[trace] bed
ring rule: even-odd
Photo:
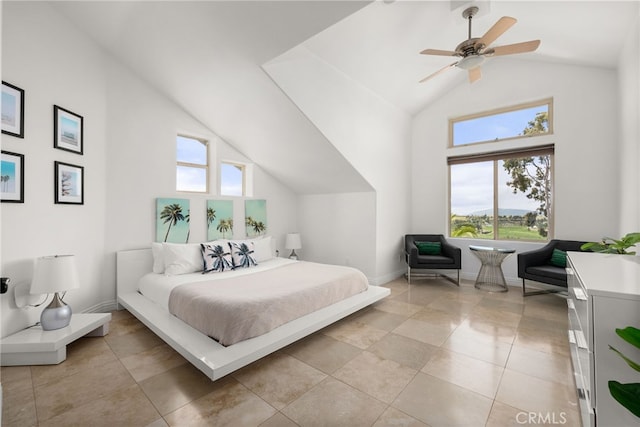
[[[364,290],[353,295],[278,326],[266,333],[225,346],[171,314],[168,309],[167,295],[176,280],[176,275],[160,280],[168,283],[168,288],[159,291],[159,295],[152,295],[147,291],[147,297],[139,291],[139,286],[149,279],[154,268],[154,259],[151,248],[117,251],[117,299],[120,306],[124,307],[175,350],[212,380],[216,380],[242,367],[327,326],[389,295],[390,289],[366,284]],[[259,274],[273,263],[286,264],[291,261],[279,257],[262,263],[250,274]]]

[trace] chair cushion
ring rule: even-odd
[[[554,266],[550,265],[543,265],[539,266],[534,266],[526,268],[526,273],[538,276],[550,277],[559,280],[566,280],[566,272],[564,268]]]
[[[553,249],[553,252],[549,261],[549,265],[550,264],[554,266],[564,268],[566,267],[566,263],[567,253],[564,251],[557,249]]]
[[[419,255],[439,255],[442,253],[441,246],[441,242],[419,241],[414,242],[418,250]]]
[[[417,259],[419,264],[454,264],[454,259],[440,255],[418,255]]]

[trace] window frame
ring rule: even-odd
[[[179,133],[176,136],[176,192],[186,193],[205,194],[209,194],[209,183],[210,179],[209,166],[210,162],[209,141],[203,138],[193,136],[185,134]],[[202,164],[179,161],[177,158],[177,138],[180,137],[198,141],[205,146],[205,157],[206,163]],[[203,191],[178,189],[177,175],[178,167],[185,167],[197,169],[205,169],[205,190]]]
[[[220,161],[219,186],[219,193],[221,196],[232,197],[247,197],[247,181],[248,165],[240,162],[234,161],[222,160]],[[223,165],[230,165],[238,168],[241,170],[242,180],[242,186],[241,195],[229,194],[224,194],[222,190],[223,189],[222,170]]]
[[[553,120],[553,97],[543,99],[485,111],[481,112],[457,117],[449,119],[448,124],[449,131],[448,134],[448,148],[466,147],[474,145],[499,142],[543,136],[553,135],[554,131]],[[511,137],[477,141],[464,144],[454,145],[454,124],[460,122],[507,113],[531,108],[544,105],[547,105],[547,121],[548,131],[544,133],[529,135],[518,135]]]
[[[455,165],[493,161],[493,167],[492,165],[493,175],[492,179],[493,185],[493,200],[492,207],[494,212],[492,221],[493,233],[493,238],[488,240],[511,242],[539,242],[543,241],[547,242],[554,238],[555,232],[555,201],[555,161],[554,157],[555,151],[555,144],[547,144],[538,146],[526,147],[521,147],[496,151],[452,156],[447,156],[448,176],[448,215],[447,234],[449,238],[460,238],[452,236],[452,223],[451,218],[452,212],[451,199],[452,191],[451,166]],[[548,155],[550,156],[551,188],[551,194],[549,216],[547,219],[548,225],[546,239],[542,240],[516,239],[504,239],[500,237],[499,228],[499,188],[498,161],[516,157],[534,157]]]

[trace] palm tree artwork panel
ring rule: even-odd
[[[233,200],[207,200],[207,211],[206,215],[207,219],[207,240],[212,241],[218,239],[225,239],[233,237]]]
[[[267,219],[266,200],[245,200],[245,220],[246,236],[251,237],[265,235],[267,231]]]
[[[188,242],[190,225],[189,220],[190,216],[189,199],[165,198],[156,198],[156,242],[180,243],[184,243]]]

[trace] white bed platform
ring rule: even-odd
[[[119,303],[173,348],[212,380],[216,380],[267,355],[333,323],[389,295],[391,291],[387,288],[370,285],[366,291],[287,323],[263,335],[240,342],[231,346],[225,347],[173,316],[165,309],[141,295],[137,290],[138,279],[152,270],[153,261],[151,249],[117,251],[117,298]]]

